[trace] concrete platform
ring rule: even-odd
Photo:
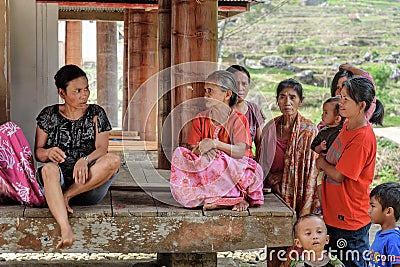
[[[151,152],[141,151],[125,154],[118,178],[113,183],[106,197],[101,203],[91,206],[72,206],[74,213],[70,215],[70,222],[78,239],[71,248],[62,250],[65,252],[105,252],[128,253],[136,252],[179,255],[197,253],[215,253],[219,251],[230,251],[267,247],[279,247],[292,245],[292,226],[296,218],[294,212],[275,194],[265,194],[265,203],[262,207],[251,208],[243,212],[227,210],[202,211],[201,209],[189,209],[181,207],[173,198],[169,190],[169,170],[156,170]],[[60,239],[60,231],[48,208],[34,208],[17,205],[1,205],[0,210],[0,253],[15,252],[58,252],[55,248]]]

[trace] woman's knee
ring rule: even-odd
[[[107,164],[106,164],[110,169],[114,174],[119,168],[121,163],[121,161],[120,157],[115,154],[111,153],[107,153],[105,156],[105,160]]]
[[[52,163],[47,163],[42,167],[41,172],[44,185],[48,184],[49,182],[56,181],[58,184],[60,180],[60,175],[58,166]]]

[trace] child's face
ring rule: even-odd
[[[329,236],[327,233],[325,225],[323,221],[319,218],[314,217],[310,217],[303,220],[297,225],[297,236],[294,241],[295,241],[296,246],[301,247],[305,250],[318,252],[322,252],[324,250],[324,246],[329,243]]]
[[[338,116],[338,115],[335,114],[336,106],[337,103],[331,102],[327,103],[326,102],[323,106],[322,120],[326,126],[331,126],[336,124],[336,120]]]
[[[376,199],[374,195],[370,200],[370,206],[368,210],[369,217],[371,218],[372,223],[379,224],[383,224],[385,221],[385,213],[386,213],[383,209],[382,211],[382,206],[377,199]]]

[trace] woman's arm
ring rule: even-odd
[[[96,127],[95,132],[95,150],[84,158],[79,158],[75,164],[73,172],[73,176],[77,184],[85,184],[89,176],[89,170],[88,166],[90,162],[96,160],[105,155],[108,151],[109,135],[109,131],[105,131],[100,133],[98,132],[98,128],[97,117],[95,117],[95,123]]]
[[[37,161],[42,162],[48,162],[50,161],[56,163],[61,163],[65,161],[66,155],[60,148],[56,147],[52,147],[47,149],[45,148],[48,138],[48,134],[42,130],[39,126],[36,127],[35,144],[35,157]]]
[[[198,144],[193,150],[193,152],[198,151],[200,155],[205,155],[209,156],[210,159],[214,158],[216,154],[216,150],[220,150],[224,152],[230,156],[234,158],[239,159],[243,157],[247,145],[244,143],[240,143],[233,145],[222,142],[217,139],[214,139],[206,138],[202,140],[198,143]]]
[[[214,140],[216,144],[216,149],[220,150],[224,152],[230,156],[237,159],[241,159],[244,155],[247,145],[244,143],[238,143],[234,145],[229,144],[222,142],[218,140]]]
[[[256,148],[256,154],[255,156],[257,160],[259,157],[259,153],[261,153],[260,149],[261,143],[261,139],[262,129],[261,127],[257,127],[256,132],[255,138],[254,141]]]
[[[89,160],[89,162],[91,162],[98,159],[104,155],[108,152],[109,138],[109,131],[105,131],[100,133],[98,131],[97,116],[96,119],[96,124],[95,122],[96,127],[95,132],[96,130],[95,137],[95,150],[87,156]]]
[[[354,66],[348,63],[344,63],[346,64],[341,64],[339,67],[339,69],[343,69],[349,71],[355,75],[360,76],[364,76],[362,75],[366,73],[367,72]]]
[[[340,183],[341,182],[347,177],[345,176],[336,169],[335,166],[327,162],[324,157],[320,156],[316,159],[316,167],[320,170],[324,171],[326,175],[327,175],[335,181]]]

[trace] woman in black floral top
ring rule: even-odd
[[[36,119],[37,123],[35,143],[35,156],[38,161],[45,163],[38,171],[37,175],[38,181],[44,191],[47,203],[50,210],[61,228],[61,239],[56,248],[61,249],[72,245],[76,238],[71,226],[68,221],[68,213],[74,212],[69,205],[70,201],[75,204],[84,205],[95,204],[102,200],[106,194],[108,189],[120,166],[120,159],[117,155],[108,153],[108,139],[111,126],[104,110],[100,106],[93,104],[86,104],[90,93],[88,86],[88,80],[85,72],[75,65],[66,65],[60,69],[54,77],[59,96],[64,100],[65,104],[57,104],[46,107],[42,110]]]

